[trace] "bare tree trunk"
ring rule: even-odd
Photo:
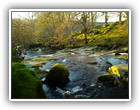
[[[89,44],[88,43],[87,36],[87,29],[88,31],[87,26],[87,13],[85,12],[84,11],[82,16],[82,20],[83,28],[84,26],[83,32],[85,36],[85,45]]]
[[[105,25],[109,24],[108,23],[108,13],[107,12],[103,12],[105,13]]]
[[[119,12],[119,23],[123,22],[122,21],[122,12]]]

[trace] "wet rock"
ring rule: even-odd
[[[85,99],[90,97],[86,95],[85,95],[75,95],[75,98],[78,99]]]
[[[128,84],[128,82],[129,78],[128,80],[129,75],[128,72],[129,74],[128,69],[128,64],[120,64],[115,66],[119,67],[118,68],[120,74],[121,82],[126,85]]]
[[[98,82],[102,82],[105,83],[103,82],[107,83],[106,82],[110,84],[115,85],[119,83],[120,81],[119,82],[119,77],[115,74],[102,74],[98,76],[97,77],[97,82],[100,83]]]
[[[108,69],[108,73],[102,74],[98,76],[97,77],[97,82],[104,82],[102,83],[106,82],[113,85],[125,85],[126,82],[128,85],[128,78],[127,80],[128,76],[128,64],[120,64],[118,65],[112,66]]]
[[[72,52],[71,55],[75,55],[76,54]]]
[[[66,92],[65,90],[65,95],[66,97],[70,97],[71,96],[71,92],[67,90]]]
[[[106,61],[104,66],[106,71],[108,71],[108,70],[112,65],[110,62]]]
[[[119,50],[115,52],[115,55],[120,55],[120,51]]]
[[[112,65],[116,65],[124,63],[126,63],[128,62],[124,59],[113,58],[109,58],[106,60],[112,64]]]
[[[87,62],[87,64],[95,65],[99,62],[93,61],[95,62]]]
[[[75,86],[77,87],[72,88],[72,92],[75,93],[81,91],[83,91],[83,88],[79,86]]]
[[[123,48],[119,50],[116,50],[115,55],[121,55],[121,53],[128,53],[128,48],[126,47]]]
[[[109,73],[118,74],[119,77],[120,75],[120,78],[126,80],[124,79],[128,78],[128,64],[121,64],[113,66],[109,69]]]
[[[67,83],[65,82],[68,82],[69,71],[68,70],[64,65],[58,63],[54,65],[53,65],[48,74],[46,77],[45,81],[48,86],[53,86],[51,87],[56,86],[63,86],[63,85]]]
[[[116,56],[116,58],[128,61],[128,53],[120,53],[120,55]]]
[[[82,88],[84,88],[88,86],[84,83],[82,84],[81,85]]]

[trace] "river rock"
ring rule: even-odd
[[[129,73],[128,70],[128,64],[118,64],[120,65],[115,65],[118,69],[121,79],[126,80],[127,79],[129,75],[127,74]]]
[[[118,49],[115,53],[115,55],[120,55],[120,51]]]
[[[79,99],[86,99],[90,97],[86,95],[75,95],[76,96],[73,98]]]
[[[95,65],[99,62],[93,61],[89,62],[87,62],[87,64],[94,65]]]
[[[42,86],[41,82],[38,78],[33,70],[29,69],[26,65],[19,63],[12,63],[12,89],[11,93],[12,93],[11,95],[13,99],[31,99],[46,98],[46,95],[42,88]]]
[[[59,86],[64,86],[62,85],[66,84],[67,80],[68,81],[69,72],[68,69],[63,65],[58,63],[54,65],[53,65],[46,77],[45,81],[47,85],[52,87]]]
[[[110,74],[116,74],[123,79],[129,78],[128,77],[128,64],[118,64],[120,65],[116,65],[109,68],[108,71]]]
[[[98,83],[102,82],[106,82],[112,85],[115,85],[119,83],[119,76],[115,75],[117,74],[112,74],[104,73],[106,74],[102,74],[98,76],[97,77],[97,81]]]
[[[120,74],[117,66],[111,66],[108,70],[109,75],[110,74],[114,74],[120,77]]]
[[[113,85],[119,84],[123,85],[121,84],[126,83],[128,84],[128,64],[121,64],[113,66],[112,66],[108,69],[108,73],[102,74],[98,76],[97,77],[97,82],[107,82]]]

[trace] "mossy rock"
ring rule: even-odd
[[[120,74],[117,66],[111,66],[108,70],[109,75],[110,74],[114,74],[118,76],[119,78],[120,76]]]
[[[117,55],[116,58],[121,59],[123,59],[128,60],[128,54],[121,54],[123,55],[119,54],[121,55]]]
[[[12,89],[11,92],[12,93],[11,95],[13,99],[33,99],[46,98],[45,92],[43,91],[41,82],[38,78],[33,70],[29,69],[26,65],[19,63],[12,63],[12,75],[10,76],[12,76],[11,80],[12,79],[11,85]]]
[[[97,82],[106,82],[113,85],[122,84],[126,84],[124,83],[128,84],[128,64],[120,64],[118,65],[112,66],[108,69],[108,73],[99,75],[98,77],[97,75]]]
[[[48,58],[43,58],[41,57],[39,58],[27,59],[22,62],[29,62],[27,61],[34,62],[38,62],[49,61],[52,59]]]
[[[97,78],[97,82],[106,82],[112,85],[116,85],[116,84],[120,83],[119,80],[119,76],[115,74],[111,74],[105,73],[106,74],[102,74],[98,76],[97,76],[96,80]]]
[[[27,59],[22,61],[22,63],[27,64],[25,65],[29,65],[34,68],[38,68],[45,64],[46,62],[52,60],[49,58],[34,58],[32,59]]]
[[[123,84],[126,84],[124,83],[128,84],[128,76],[129,78],[128,71],[128,64],[118,64],[120,65],[116,65],[109,68],[108,71],[109,74],[114,74],[118,76],[119,77],[119,81]]]
[[[36,69],[42,66],[44,63],[40,62],[36,62],[32,63],[31,67],[36,68]]]
[[[120,65],[116,65],[109,68],[108,71],[110,74],[115,74],[119,76],[120,77],[125,80],[127,77],[128,79],[128,64],[118,64]]]
[[[30,61],[36,61],[34,62],[41,61],[48,61],[52,59],[49,58],[35,58]]]
[[[62,85],[66,84],[67,80],[68,81],[69,72],[68,69],[63,65],[58,63],[54,65],[53,65],[46,77],[45,81],[48,86],[53,86],[51,87],[60,86],[64,86]]]

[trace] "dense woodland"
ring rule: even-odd
[[[112,15],[110,14],[111,12],[36,12],[32,12],[32,15],[28,16],[28,19],[22,19],[24,18],[18,19],[12,19],[12,49],[18,48],[16,47],[19,46],[25,49],[39,45],[57,49],[70,48],[78,47],[88,45],[96,45],[100,43],[100,41],[99,41],[95,43],[96,40],[102,36],[102,39],[108,40],[107,43],[109,40],[104,36],[113,37],[117,35],[120,37],[128,36],[128,32],[119,32],[121,30],[117,27],[128,28],[126,23],[125,21],[125,26],[123,26],[122,19],[128,20],[128,12],[113,12],[112,13],[119,18],[116,24],[112,22],[108,22],[108,20]],[[112,30],[115,25],[118,31],[116,33],[114,29],[114,35],[110,35],[108,32]],[[97,22],[97,18],[98,19],[100,18],[104,19],[104,22]],[[123,31],[128,31],[128,29],[120,29]]]

